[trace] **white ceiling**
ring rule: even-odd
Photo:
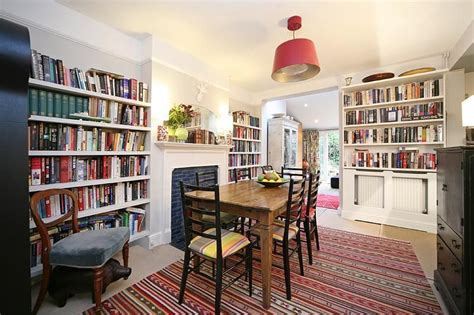
[[[287,115],[292,116],[302,123],[303,129],[318,129],[322,130],[331,129],[339,129],[339,113],[338,90],[331,90],[308,95],[295,97],[286,99],[286,109]]]
[[[123,0],[119,1],[103,0],[57,0],[62,4],[138,38],[142,38],[150,34],[210,65],[225,75],[230,75],[233,83],[254,92],[258,92],[281,86],[270,78],[275,48],[284,41],[290,39],[291,35],[286,29],[286,18],[292,15],[302,15],[304,27],[295,36],[310,38],[315,42],[321,65],[321,73],[313,80],[351,73],[441,53],[451,49],[473,18],[473,1],[394,1],[315,1],[235,1],[225,0],[203,1],[145,1]]]

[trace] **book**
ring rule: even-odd
[[[69,95],[69,105],[68,110],[69,108],[68,114],[68,118],[70,114],[76,113],[76,97],[72,95]]]
[[[69,114],[69,99],[68,95],[64,94],[62,96],[62,104],[61,117],[64,118],[68,118]]]
[[[41,183],[41,158],[39,157],[35,157],[31,158],[31,165],[30,163],[31,171],[31,185],[40,185]]]
[[[54,93],[54,105],[53,116],[59,118],[62,116],[62,98],[61,94],[57,93]]]
[[[36,89],[29,89],[29,107],[30,115],[38,115],[39,101],[39,91]]]
[[[46,112],[47,116],[52,117],[54,116],[54,96],[52,92],[47,92],[47,108]]]
[[[46,116],[47,108],[47,95],[46,91],[40,90],[39,93],[39,115],[44,116]]]

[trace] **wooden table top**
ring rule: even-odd
[[[244,209],[252,210],[271,211],[279,210],[286,205],[288,194],[288,183],[275,188],[266,188],[252,180],[248,181],[243,181],[226,185],[220,186],[220,199],[221,203],[238,206]],[[188,196],[195,196],[207,200],[214,200],[214,193],[205,191],[195,191],[186,193]]]

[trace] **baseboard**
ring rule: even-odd
[[[172,230],[168,229],[163,232],[160,232],[152,234],[147,237],[148,241],[148,248],[151,249],[157,246],[170,243],[171,241],[171,231]]]
[[[359,211],[345,210],[341,210],[341,217],[347,219],[354,220],[358,220],[388,225],[405,228],[418,230],[427,232],[432,233],[437,233],[437,227],[436,222],[432,223],[433,224],[414,221],[407,220],[398,218],[376,215],[369,213]]]

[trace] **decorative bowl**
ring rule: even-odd
[[[379,73],[368,76],[362,79],[362,82],[365,83],[370,82],[392,78],[395,76],[394,73],[386,72],[384,73]]]
[[[406,71],[400,74],[399,73],[399,77],[401,77],[411,75],[424,73],[434,71],[437,69],[433,67],[425,67],[423,68],[419,68]]]
[[[273,182],[267,181],[260,181],[256,180],[256,182],[266,187],[266,188],[270,188],[277,187],[284,184],[289,182],[289,180],[288,179],[284,179],[281,181],[275,182],[274,180]]]

